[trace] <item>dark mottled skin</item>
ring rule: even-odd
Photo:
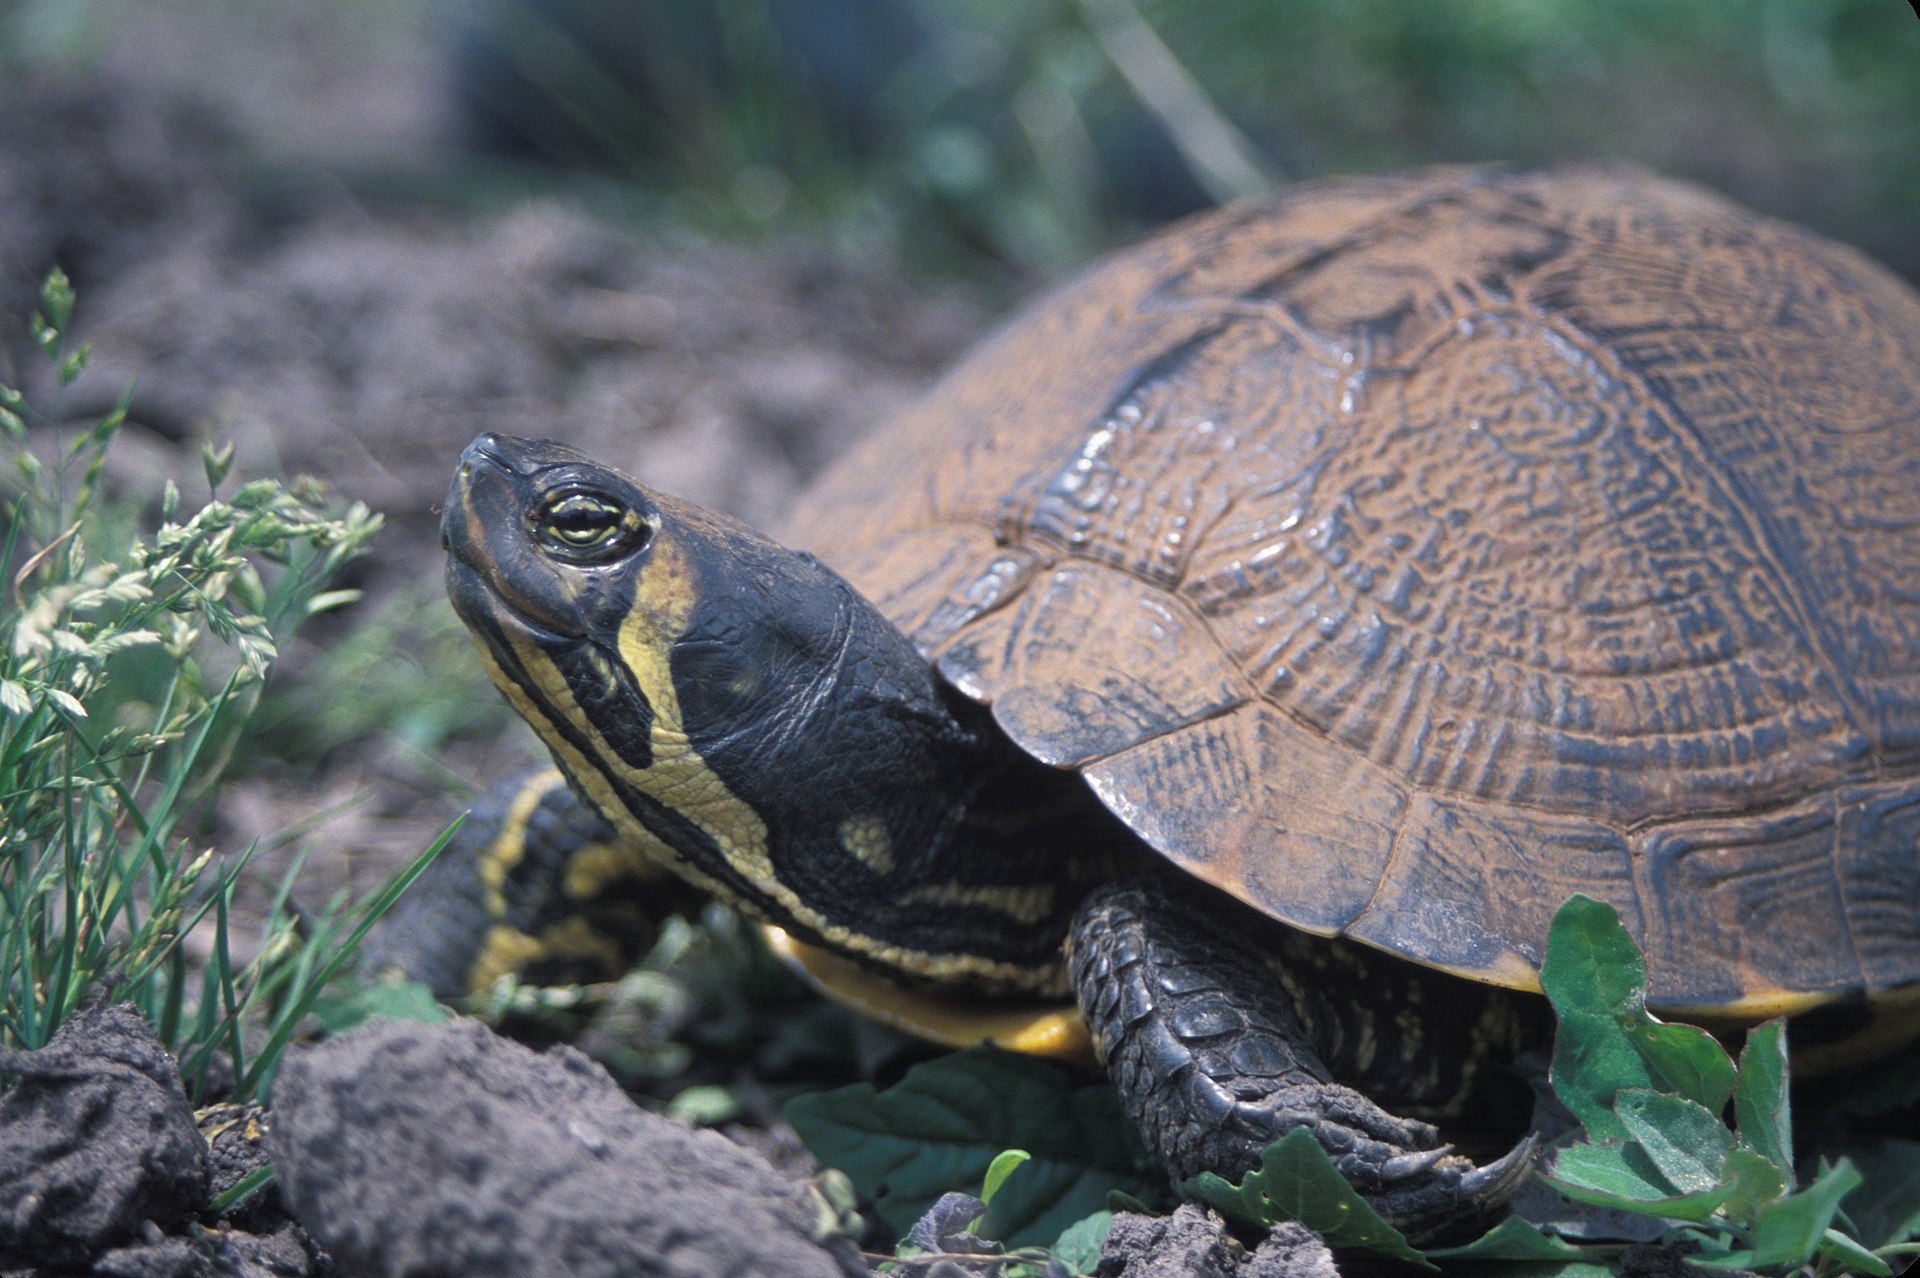
[[[1100,888],[1085,902],[1073,928],[1069,961],[1081,1006],[1122,1101],[1177,1180],[1212,1171],[1235,1182],[1258,1165],[1264,1147],[1299,1127],[1309,1130],[1356,1189],[1412,1236],[1430,1232],[1502,1205],[1532,1169],[1529,1145],[1485,1168],[1445,1151],[1435,1127],[1389,1113],[1370,1096],[1399,1107],[1446,1107],[1463,1099],[1467,1072],[1512,1055],[1528,1035],[1543,1031],[1536,1009],[1520,998],[1347,947],[1337,963],[1301,961],[1302,946],[1260,946],[1272,924],[1182,885],[1164,879]],[[1446,1017],[1423,1017],[1408,1034],[1389,1024],[1351,1033],[1355,1019],[1384,1014],[1417,986],[1445,1000]],[[1291,959],[1290,979],[1279,979],[1275,964]],[[1488,1041],[1471,1043],[1474,1026],[1483,1026]]]

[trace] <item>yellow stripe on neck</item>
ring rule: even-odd
[[[687,736],[670,666],[672,646],[690,627],[698,584],[683,549],[667,536],[656,538],[640,592],[617,636],[618,655],[652,709],[650,766],[638,770],[623,760],[585,714],[558,668],[515,626],[500,628],[539,696],[517,686],[483,643],[480,648],[489,676],[550,748],[560,766],[624,839],[722,901],[758,916],[782,912],[834,948],[861,954],[908,976],[935,982],[970,981],[1008,990],[1055,996],[1066,988],[1064,962],[1035,967],[962,953],[934,953],[892,944],[828,918],[799,896],[775,871],[766,824],[706,763]],[[623,803],[608,776],[616,776],[688,821],[712,841],[730,868],[767,900],[767,908],[735,891],[653,833]],[[590,744],[591,757],[569,741],[568,732]],[[564,726],[550,721],[546,705],[566,720]]]

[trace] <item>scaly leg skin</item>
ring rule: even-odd
[[[368,938],[361,951],[362,970],[370,975],[395,974],[428,984],[437,997],[451,999],[482,991],[500,976],[513,975],[523,984],[567,985],[617,979],[645,954],[660,919],[696,895],[681,880],[622,847],[612,829],[569,790],[556,769],[536,770],[495,788],[477,804],[452,841]]]
[[[1069,938],[1069,958],[1078,999],[1124,1106],[1177,1180],[1210,1170],[1234,1182],[1259,1165],[1264,1148],[1299,1126],[1310,1131],[1356,1190],[1414,1241],[1497,1214],[1532,1169],[1532,1140],[1483,1168],[1452,1152],[1429,1124],[1394,1116],[1339,1076],[1394,1104],[1443,1105],[1466,1094],[1484,1060],[1517,1047],[1534,1028],[1518,1000],[1348,945],[1300,936],[1215,893],[1204,894],[1179,881],[1118,884],[1097,892],[1080,908]],[[1429,1000],[1440,1002],[1441,1016],[1420,1015]]]

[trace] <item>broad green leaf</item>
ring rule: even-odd
[[[1550,1076],[1555,1093],[1597,1142],[1626,1139],[1627,1131],[1613,1111],[1614,1097],[1623,1089],[1639,1088],[1674,1093],[1716,1113],[1725,1106],[1735,1078],[1733,1064],[1712,1037],[1695,1027],[1663,1023],[1645,1011],[1646,964],[1612,906],[1577,893],[1555,913],[1540,980],[1558,1019]]]
[[[1672,1189],[1645,1158],[1644,1152],[1627,1141],[1603,1143],[1578,1143],[1559,1150],[1546,1170],[1550,1179],[1619,1195],[1624,1198],[1649,1201],[1670,1196]]]
[[[1735,1083],[1735,1065],[1724,1049],[1710,1033],[1692,1025],[1663,1022],[1642,1011],[1643,1022],[1630,1029],[1629,1034],[1648,1066],[1654,1089],[1679,1095],[1717,1114],[1725,1108]]]
[[[738,1119],[745,1108],[741,1095],[732,1087],[707,1084],[687,1087],[675,1094],[665,1107],[665,1113],[695,1126],[718,1126]]]
[[[1785,1021],[1776,1019],[1751,1030],[1742,1051],[1733,1096],[1740,1145],[1769,1159],[1780,1171],[1786,1185],[1793,1185],[1792,1136],[1787,1087],[1787,1042]]]
[[[1612,1096],[1623,1087],[1647,1086],[1651,1082],[1640,1054],[1620,1027],[1621,1018],[1639,1009],[1645,980],[1645,966],[1610,906],[1577,894],[1559,908],[1551,925],[1541,976],[1542,986],[1559,1020],[1549,1077],[1556,1093],[1595,1141],[1624,1140],[1627,1132],[1612,1113]]]
[[[1331,1247],[1360,1247],[1433,1268],[1396,1228],[1380,1216],[1347,1182],[1309,1131],[1298,1128],[1266,1148],[1261,1167],[1249,1173],[1237,1188],[1214,1173],[1204,1173],[1180,1186],[1184,1194],[1198,1198],[1239,1219],[1266,1226],[1290,1219],[1318,1232]]]
[[[1636,1144],[1578,1144],[1559,1151],[1545,1178],[1557,1191],[1580,1202],[1686,1221],[1705,1221],[1733,1193],[1730,1185],[1692,1193],[1676,1194]]]
[[[1077,1275],[1091,1275],[1098,1265],[1101,1253],[1113,1222],[1113,1211],[1103,1210],[1074,1223],[1065,1230],[1051,1248],[1054,1254]]]
[[[1511,1215],[1481,1237],[1469,1243],[1449,1247],[1428,1249],[1427,1254],[1431,1259],[1522,1262],[1579,1260],[1588,1253],[1577,1245],[1545,1233],[1534,1223]]]
[[[1010,1149],[1004,1151],[992,1160],[984,1176],[981,1197],[982,1202],[990,1205],[1004,1182],[1016,1170],[1031,1159],[1031,1154],[1022,1149]]]
[[[1687,1194],[1713,1190],[1721,1186],[1723,1166],[1735,1143],[1732,1135],[1716,1115],[1694,1102],[1678,1096],[1642,1089],[1622,1090],[1615,1099],[1615,1113],[1630,1134],[1673,1188]]]
[[[1788,1187],[1780,1169],[1769,1159],[1749,1149],[1735,1148],[1727,1155],[1724,1171],[1725,1182],[1733,1187],[1732,1193],[1720,1209],[1727,1218],[1744,1226],[1749,1226],[1756,1220],[1761,1209],[1781,1196]]]
[[[883,1092],[863,1084],[798,1097],[788,1103],[785,1115],[817,1159],[846,1173],[896,1235],[903,1235],[943,1192],[981,1185],[995,1158],[1012,1147],[1033,1155],[1019,1175],[1003,1183],[979,1232],[1017,1246],[1050,1243],[1070,1224],[1106,1207],[1107,1192],[1116,1189],[1149,1201],[1164,1201],[1164,1179],[1141,1150],[1110,1086],[1083,1084],[1063,1068],[1029,1057],[978,1047],[914,1066],[899,1083]]]
[[[1754,1232],[1754,1262],[1756,1266],[1799,1265],[1811,1259],[1831,1224],[1842,1199],[1862,1182],[1860,1173],[1845,1159],[1823,1171],[1804,1191],[1778,1199],[1761,1210]]]

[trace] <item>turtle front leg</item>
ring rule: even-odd
[[[1462,1222],[1493,1216],[1522,1184],[1533,1166],[1531,1140],[1486,1167],[1451,1152],[1431,1125],[1389,1114],[1369,1094],[1394,1103],[1442,1107],[1466,1094],[1489,1057],[1510,1053],[1533,1027],[1515,999],[1347,945],[1300,936],[1217,894],[1202,895],[1174,881],[1109,886],[1093,894],[1077,913],[1069,939],[1070,966],[1078,1000],[1125,1108],[1177,1180],[1210,1170],[1236,1182],[1259,1164],[1264,1147],[1298,1127],[1309,1130],[1355,1189],[1416,1242]],[[1436,998],[1438,1016],[1422,1014]]]

